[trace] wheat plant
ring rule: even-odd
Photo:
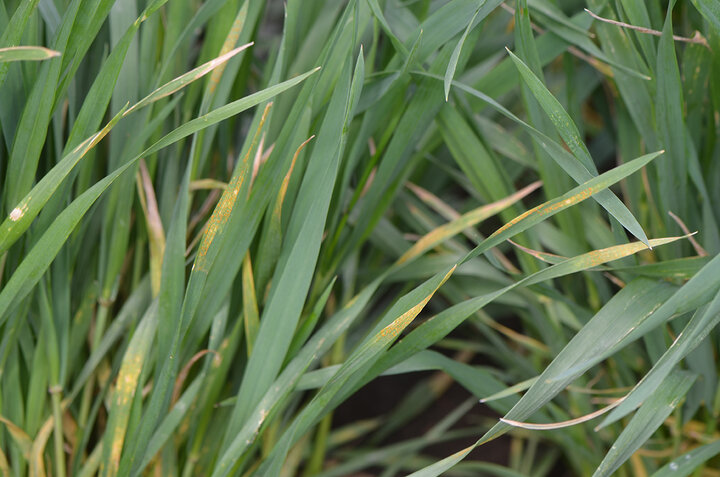
[[[2,0],[0,8],[0,470],[4,476],[384,476],[720,475],[718,359],[720,308],[720,3],[716,0],[121,0]],[[376,401],[369,389],[380,383],[393,398]],[[362,416],[356,398],[370,400],[373,416]]]

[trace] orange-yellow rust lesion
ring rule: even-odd
[[[396,261],[398,265],[402,264],[414,258],[423,253],[427,250],[449,238],[497,213],[521,199],[539,187],[542,183],[538,181],[509,196],[490,204],[485,205],[470,211],[447,223],[429,232],[421,238]],[[523,218],[528,212],[514,219],[511,223],[504,226],[495,233],[500,233],[500,232]]]
[[[459,457],[463,457],[466,455],[476,447],[474,446],[470,446],[457,452],[450,456],[452,458]]]
[[[435,293],[447,280],[450,277],[457,267],[455,264],[443,278],[436,288],[430,293],[420,302],[411,308],[380,331],[376,337],[375,342],[383,341],[384,338],[394,339],[403,330],[411,323],[424,308]]]
[[[646,245],[640,242],[633,242],[635,243],[626,244],[593,251],[586,254],[586,260],[591,264],[598,264],[616,260],[635,253],[642,250],[647,249]]]
[[[244,179],[245,174],[240,174],[232,178],[226,189],[217,207],[211,216],[204,236],[199,249],[196,263],[199,270],[206,271],[205,266],[205,258],[214,239],[218,231],[227,221],[230,216]]]
[[[562,200],[555,200],[546,202],[527,211],[516,217],[493,233],[492,236],[496,236],[530,216],[534,214],[541,216],[557,212],[564,209],[581,202],[589,198],[596,192],[596,188],[592,187],[588,187],[574,195]]]
[[[196,261],[197,269],[200,271],[207,272],[206,256],[213,241],[222,226],[228,221],[245,180],[248,175],[249,167],[243,167],[240,173],[234,176],[229,183],[208,223],[207,229],[201,242]],[[272,103],[268,103],[264,111],[259,125],[250,147],[242,160],[246,164],[257,141],[259,134],[262,129]]]
[[[80,154],[78,158],[82,158],[86,154],[88,150],[95,146],[107,133],[116,121],[110,121],[102,130],[96,133],[79,144],[70,151],[70,154]]]
[[[242,31],[244,23],[244,17],[238,17],[234,22],[230,32],[227,37],[221,49],[221,56],[229,52],[237,42]],[[225,68],[224,64],[212,72],[209,82],[209,86],[208,86],[210,93],[214,93]]]
[[[103,129],[91,137],[87,146],[87,149],[83,151],[81,157],[85,155],[89,149],[93,148],[96,145],[102,140],[125,114],[121,115],[123,116],[118,115],[110,120],[103,128]]]
[[[207,228],[202,240],[200,246],[196,260],[193,266],[193,271],[197,267],[198,271],[208,272],[207,268],[206,257],[210,247],[216,235],[229,219],[242,187],[248,175],[251,168],[247,167],[242,167],[241,172],[233,177],[227,186],[217,206],[208,222]],[[243,163],[247,165],[247,162],[256,144],[272,104],[268,103],[265,108],[257,130],[253,139],[251,145],[243,159]]]
[[[303,149],[316,135],[312,135],[299,146],[296,150],[293,156],[290,167],[282,182],[277,201],[278,207],[281,207],[284,200],[295,165],[298,157],[300,153]],[[279,209],[273,212],[279,213]]]
[[[119,408],[126,408],[130,403],[138,382],[144,360],[142,355],[136,355],[131,357],[129,361],[123,364],[115,392],[115,405]],[[127,428],[127,417],[123,416],[122,421],[114,428],[110,454],[110,465],[108,469],[108,475],[116,475],[119,465],[120,457],[124,442],[125,433]]]
[[[543,206],[537,206],[521,214],[502,226],[490,236],[496,236],[528,217],[539,210]]]

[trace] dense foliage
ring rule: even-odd
[[[713,475],[720,451],[718,368],[720,297],[720,1],[436,0],[5,0],[0,3],[0,188],[0,471],[8,476],[279,475],[568,475]],[[384,412],[337,421],[337,409],[381,375],[396,399],[374,404]],[[503,455],[488,455],[483,444],[496,438]],[[407,428],[423,430],[408,440],[397,436]]]

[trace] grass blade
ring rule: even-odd
[[[708,444],[696,448],[680,456],[667,464],[653,474],[652,477],[684,477],[691,474],[696,468],[706,461],[720,453],[720,439]]]
[[[691,0],[693,4],[715,29],[720,32],[720,1],[716,0]]]
[[[592,175],[597,175],[597,169],[589,152],[581,138],[577,127],[563,107],[546,88],[533,72],[516,56],[508,49],[508,53],[518,69],[523,79],[555,126],[557,130],[574,155]],[[626,209],[621,211],[616,210],[611,213],[627,230],[644,243],[648,243],[647,236],[635,218]]]
[[[227,53],[220,56],[172,80],[160,87],[138,102],[125,112],[124,115],[128,115],[137,110],[170,95],[209,73],[231,59],[237,54],[253,45],[252,42],[236,48]]]
[[[55,51],[47,48],[35,46],[17,46],[19,47],[0,48],[0,63],[16,61],[39,61],[55,57],[60,56],[60,52]]]
[[[126,108],[123,108],[102,130],[87,139],[66,156],[38,182],[32,190],[13,209],[0,226],[0,255],[8,250],[30,226],[34,218],[39,214],[43,207],[77,163],[96,145],[105,137],[121,118]]]
[[[697,377],[687,372],[677,371],[669,376],[658,389],[641,407],[622,432],[593,475],[597,477],[610,475],[641,446],[664,421],[687,392]]]
[[[629,413],[651,396],[668,376],[676,365],[701,343],[704,338],[715,328],[720,321],[720,293],[718,293],[710,304],[704,309],[697,311],[678,337],[648,373],[634,388],[628,395],[626,400],[609,415],[605,418],[598,428],[602,428],[620,419]]]
[[[43,235],[0,293],[0,325],[7,319],[7,313],[11,306],[26,295],[40,278],[76,226],[98,197],[124,172],[140,159],[200,130],[241,112],[266,100],[299,83],[317,70],[317,69],[238,100],[182,125],[166,135],[139,155],[97,183],[79,197],[67,208],[62,212]]]
[[[117,386],[113,396],[113,401],[110,407],[108,425],[103,443],[103,475],[115,476],[118,470],[132,405],[136,401],[135,397],[142,370],[147,367],[143,366],[151,346],[158,318],[156,303],[150,307],[141,321],[126,351],[117,380]]]
[[[410,261],[455,235],[470,227],[474,226],[505,208],[520,200],[538,188],[541,184],[537,182],[526,187],[506,198],[488,205],[482,206],[476,209],[466,213],[454,220],[433,230],[421,238],[396,261],[398,265]]]
[[[480,10],[478,8],[468,24],[452,54],[445,73],[444,84],[445,100],[448,101],[449,97],[450,89],[462,48],[470,30],[473,26],[474,22],[478,15]]]

